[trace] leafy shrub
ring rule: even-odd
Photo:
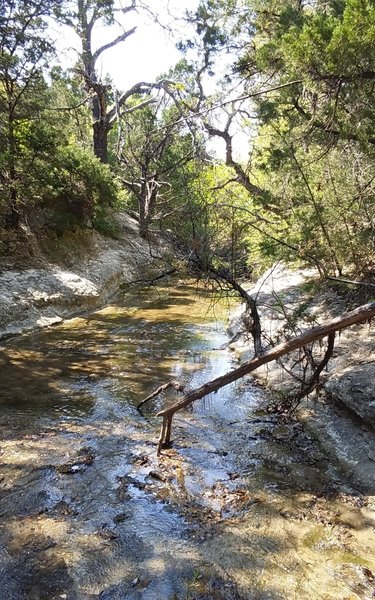
[[[69,146],[58,149],[49,169],[45,169],[46,165],[41,163],[36,169],[40,173],[33,173],[38,176],[38,181],[34,187],[34,199],[42,208],[46,208],[49,214],[48,223],[58,231],[63,231],[79,224],[86,224],[90,221],[94,222],[98,213],[107,207],[113,206],[117,200],[117,184],[110,171],[109,166],[102,163],[90,152],[77,146]]]
[[[121,229],[119,225],[113,217],[113,213],[103,206],[99,206],[96,211],[93,220],[93,225],[96,230],[104,235],[117,239],[120,237]]]

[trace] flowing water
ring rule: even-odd
[[[14,338],[1,346],[0,479],[0,600],[174,600],[289,599],[368,599],[374,597],[375,501],[349,486],[297,422],[267,410],[268,395],[248,378],[198,402],[175,419],[173,447],[156,458],[156,444],[160,423],[155,412],[176,398],[173,394],[160,396],[146,406],[141,415],[135,405],[157,387],[173,378],[195,387],[233,367],[235,358],[227,347],[222,307],[213,307],[204,292],[182,285],[177,288],[148,289],[82,318],[73,319],[56,328]]]

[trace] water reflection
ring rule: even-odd
[[[186,290],[160,289],[153,293],[149,291],[140,293],[138,297],[139,307],[129,306],[129,297],[125,297],[122,305],[108,306],[84,318],[72,319],[60,327],[39,333],[29,334],[7,343],[0,351],[1,381],[1,402],[5,408],[22,408],[34,413],[39,412],[45,416],[48,411],[67,411],[67,398],[73,412],[92,408],[91,390],[84,389],[86,383],[111,378],[125,401],[134,401],[150,390],[156,383],[165,381],[169,376],[182,351],[188,353],[190,347],[195,349],[190,361],[200,364],[199,353],[209,342],[198,336],[195,323],[201,323],[207,313],[208,303],[200,296],[190,293],[190,297],[185,297]]]

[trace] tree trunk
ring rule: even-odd
[[[93,122],[93,141],[94,153],[96,157],[100,159],[101,162],[107,164],[108,162],[108,137],[109,129],[108,125],[105,120],[101,119]]]
[[[11,228],[18,229],[20,221],[20,213],[18,209],[18,196],[16,182],[17,178],[16,159],[17,150],[16,149],[16,141],[14,128],[13,107],[8,116],[8,139],[9,157],[8,161],[9,181],[9,199],[10,203],[9,208],[9,224]]]
[[[93,140],[94,154],[104,163],[108,163],[108,134],[110,130],[110,127],[107,114],[107,91],[105,85],[96,82],[92,84],[96,94],[92,101],[93,136]]]
[[[139,232],[141,237],[148,240],[149,232],[149,227],[154,215],[158,192],[158,188],[157,175],[154,175],[151,179],[147,179],[146,175],[143,173],[143,180],[139,197]]]
[[[145,203],[142,201],[143,202],[139,202],[139,235],[144,239],[148,239],[149,232],[150,216],[147,210],[146,209]]]

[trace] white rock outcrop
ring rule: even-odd
[[[47,263],[39,268],[0,270],[0,338],[55,324],[79,312],[104,302],[113,294],[121,283],[140,278],[143,271],[148,269],[157,272],[163,269],[163,253],[166,249],[162,242],[151,244],[139,237],[137,222],[127,215],[123,214],[117,217],[121,232],[119,239],[106,238],[92,231],[92,244],[89,255],[84,260],[76,261],[69,269],[62,266]]]

